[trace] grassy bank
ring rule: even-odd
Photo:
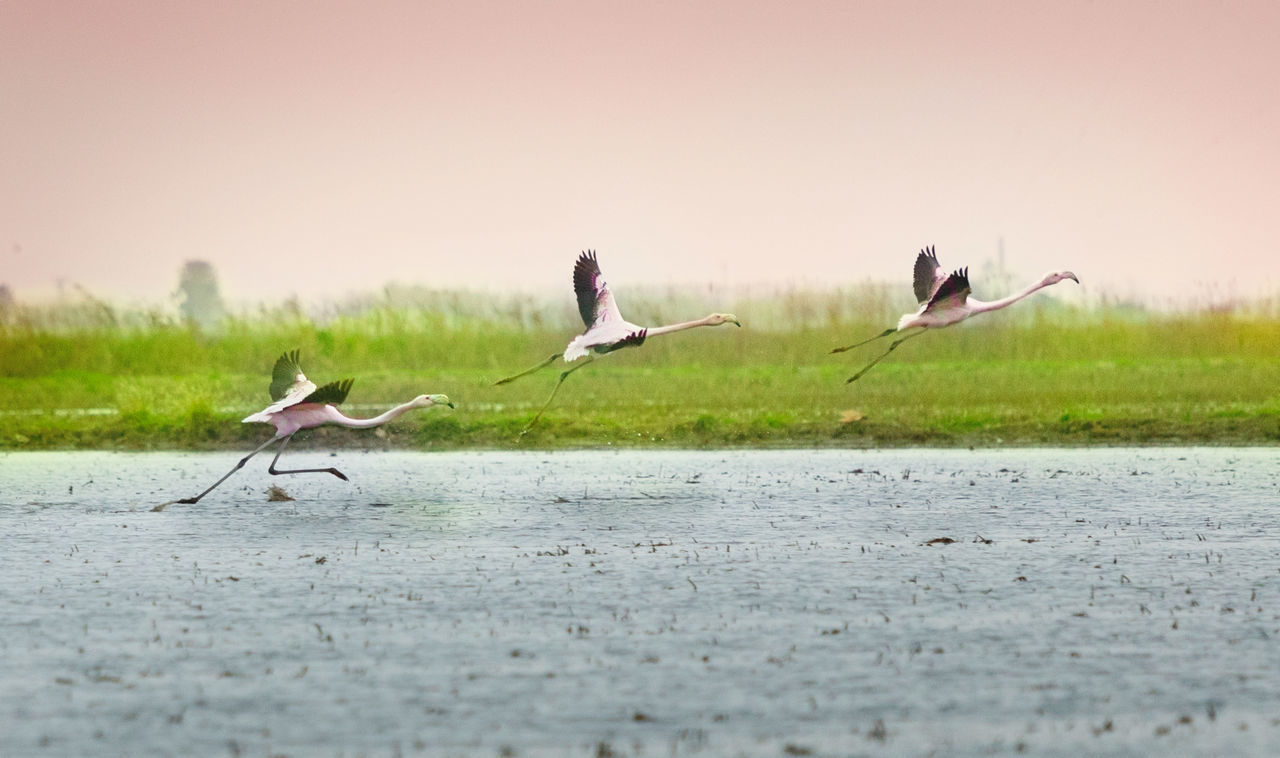
[[[848,446],[1046,444],[1280,444],[1280,321],[1215,314],[1154,317],[1036,307],[914,339],[853,386],[843,381],[875,353],[874,345],[841,355],[827,355],[829,348],[881,329],[890,316],[810,307],[814,315],[796,319],[761,318],[753,325],[750,303],[737,305],[747,328],[719,327],[653,340],[639,349],[618,352],[571,376],[540,424],[521,441],[517,434],[550,392],[557,373],[552,369],[499,388],[491,383],[561,348],[574,331],[569,312],[512,327],[509,320],[449,317],[439,310],[382,308],[323,320],[276,313],[231,322],[219,336],[202,336],[179,325],[109,323],[50,328],[10,322],[0,332],[0,449],[238,449],[269,436],[270,426],[240,424],[238,419],[266,405],[270,366],[282,350],[301,348],[305,369],[316,382],[355,377],[348,413],[367,416],[421,393],[448,392],[459,408],[414,412],[376,433],[327,428],[299,434],[333,446],[427,448],[613,446]],[[654,322],[677,313],[643,314]]]

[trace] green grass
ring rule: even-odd
[[[217,336],[204,336],[159,318],[57,323],[11,317],[0,323],[0,449],[239,449],[268,437],[271,427],[238,422],[266,404],[270,368],[281,351],[301,348],[304,368],[317,383],[353,376],[352,415],[369,415],[421,393],[446,392],[459,408],[412,412],[377,433],[330,428],[301,433],[331,446],[432,448],[663,446],[844,446],[1046,444],[1275,444],[1280,442],[1280,319],[1216,314],[1136,317],[1116,311],[1072,311],[1046,303],[914,339],[852,386],[843,381],[877,353],[875,344],[836,356],[829,349],[883,329],[898,304],[879,304],[875,313],[841,312],[836,298],[816,298],[781,315],[754,314],[751,302],[734,304],[746,328],[720,327],[654,339],[640,348],[610,355],[571,376],[541,422],[521,440],[518,433],[548,395],[558,374],[555,368],[498,388],[491,383],[558,351],[574,332],[571,311],[516,318],[447,315],[438,309],[386,306],[315,321],[291,310],[238,319]],[[661,301],[638,308],[635,318],[661,322],[701,311]]]

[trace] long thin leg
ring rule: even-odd
[[[851,345],[830,350],[830,354],[841,353],[893,334],[898,330],[895,328],[889,328],[873,337]]]
[[[286,470],[278,470],[274,467],[276,463],[285,449],[293,434],[291,434],[283,438],[283,442],[268,469],[268,474],[277,475],[303,473],[330,473],[344,481],[348,481],[348,477],[335,468],[322,468],[308,469]]]
[[[907,340],[925,333],[926,332],[922,330],[892,342],[887,350],[869,363],[862,369],[846,381],[846,383],[852,383],[861,377],[875,365],[892,352],[901,344]]]
[[[530,368],[517,374],[501,379],[494,383],[495,386],[505,384],[542,369],[549,365],[559,358],[561,354],[557,353],[550,356],[549,358]]]
[[[519,435],[522,437],[534,426],[549,406],[556,395],[561,385],[570,374],[590,363],[595,359],[589,355],[584,361],[561,373],[559,378],[549,397],[542,407],[529,423],[525,426]]]
[[[172,501],[156,506],[152,511],[162,511],[170,504],[195,504],[206,495],[246,464],[249,459],[270,445],[280,440],[280,437],[272,437],[240,460],[230,471],[201,493],[194,497]]]

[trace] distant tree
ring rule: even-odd
[[[179,309],[188,324],[203,332],[217,330],[227,312],[220,293],[215,272],[211,264],[200,259],[185,262],[180,274],[180,281],[175,296],[180,297]]]
[[[5,324],[9,323],[11,316],[16,310],[16,301],[12,292],[7,284],[0,283],[0,322]]]

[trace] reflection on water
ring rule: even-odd
[[[257,459],[200,503],[151,514],[151,505],[198,492],[233,465],[236,454],[45,453],[0,455],[4,582],[0,590],[0,754],[359,754],[558,755],[948,753],[1268,753],[1280,738],[1279,587],[1275,543],[1280,476],[1276,449],[1006,450],[776,451],[387,454],[290,450],[291,466],[336,465],[351,477],[269,477]],[[295,501],[267,502],[270,485],[281,486]]]

